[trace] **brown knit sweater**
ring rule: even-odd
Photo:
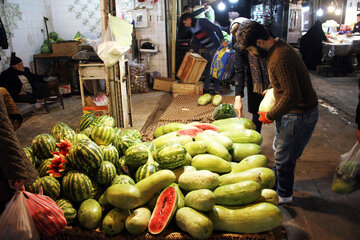
[[[275,39],[275,43],[269,51],[268,60],[268,71],[271,84],[274,89],[274,95],[276,100],[276,104],[271,111],[267,113],[267,119],[274,120],[283,115],[289,113],[303,113],[308,111],[317,106],[318,102],[317,96],[311,82],[310,77],[305,65],[300,57],[291,46],[279,38]]]

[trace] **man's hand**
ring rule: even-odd
[[[228,45],[227,41],[225,40],[222,41],[222,46],[227,47]]]
[[[265,96],[268,90],[267,88],[266,90],[265,90],[260,94],[263,96]]]
[[[20,96],[21,95],[25,95],[26,93],[22,91],[21,92],[20,91],[18,95]]]
[[[238,115],[239,120],[242,116],[242,111],[243,107],[241,101],[241,96],[236,96],[235,99],[234,104],[234,108],[237,114],[238,114]]]
[[[355,134],[357,138],[359,143],[360,143],[360,130],[358,129],[357,128]]]
[[[15,179],[17,180],[10,179],[12,180],[8,180],[9,186],[13,189],[19,191],[24,191],[25,189],[24,185],[26,181],[25,179]]]
[[[259,121],[260,121],[264,124],[270,124],[274,121],[269,120],[266,116],[267,112],[258,112],[259,116],[260,114]]]

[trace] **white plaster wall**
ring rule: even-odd
[[[360,11],[357,11],[357,3],[360,1],[358,0],[348,0],[347,2],[345,14],[345,24],[347,25],[351,25],[356,23],[357,21],[357,16],[356,16]]]

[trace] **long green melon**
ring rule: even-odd
[[[135,187],[139,189],[140,195],[140,200],[137,206],[142,206],[148,202],[154,195],[162,190],[171,184],[175,182],[176,178],[175,174],[172,171],[168,170],[161,170],[157,172],[156,172],[148,177],[136,183]]]
[[[256,182],[251,180],[246,180],[248,181],[243,181],[236,183],[218,187],[214,190],[214,194],[216,198],[216,204],[235,206],[244,205],[253,202],[259,198],[261,194],[261,188],[260,184]]]
[[[142,233],[146,231],[147,230],[151,214],[150,210],[146,207],[142,207],[134,210],[131,215],[128,216],[125,223],[125,226],[128,232],[133,235],[137,235]]]
[[[77,212],[73,205],[68,199],[63,198],[57,200],[56,203],[62,210],[66,219],[67,223],[67,225],[71,225],[75,220],[77,216]]]
[[[261,148],[259,145],[251,143],[233,143],[233,146],[231,151],[232,153],[232,160],[238,162],[247,157],[253,155],[261,153]]]
[[[49,134],[41,134],[34,137],[31,144],[31,147],[35,156],[40,159],[51,158],[52,156],[52,152],[54,152],[56,148],[56,143],[54,138]]]
[[[159,137],[152,141],[153,145],[154,143],[156,147],[159,148],[164,145],[168,143],[180,143],[184,145],[189,142],[192,142],[193,140],[191,136],[184,135],[182,136],[177,136],[176,132],[173,132],[166,134]]]
[[[92,199],[88,199],[84,201],[83,201],[80,206],[78,212],[78,218],[80,225],[84,228],[88,230],[96,229],[99,225],[101,221],[102,217],[102,209],[100,205],[96,200]]]
[[[210,130],[206,130],[202,133],[205,134],[206,134],[213,138],[222,144],[228,150],[230,150],[232,147],[233,142],[232,139],[227,136],[227,135]]]
[[[255,201],[258,202],[267,202],[276,205],[278,205],[279,201],[279,197],[276,191],[275,191],[271,189],[262,189],[262,191],[260,197]]]
[[[184,145],[186,149],[186,150],[192,157],[198,154],[201,154],[206,153],[207,147],[206,143],[203,141],[197,141],[193,142],[189,142]]]
[[[84,174],[80,172],[76,171],[72,170],[74,171],[70,171],[63,177],[62,182],[62,187],[64,195],[66,198],[73,202],[80,202],[86,199],[90,198],[92,190],[92,184],[90,178]]]
[[[178,180],[179,187],[187,191],[191,191],[201,189],[207,189],[211,190],[216,188],[219,185],[218,174],[210,172],[211,171],[205,170],[201,170],[197,171],[187,171],[180,175],[179,179]]]
[[[276,176],[273,170],[269,168],[265,167],[260,167],[258,168],[254,168],[246,170],[245,172],[254,173],[258,174],[260,176],[261,180],[261,188],[264,189],[269,189],[273,188],[276,182]]]
[[[115,208],[115,209],[110,210],[106,215],[103,220],[102,226],[104,233],[111,236],[116,235],[123,231],[125,223],[127,216],[125,213],[120,210]]]
[[[191,191],[185,196],[185,205],[199,211],[204,212],[208,212],[212,210],[215,205],[215,196],[213,192],[207,189],[201,189],[197,190]]]
[[[235,118],[226,118],[228,119],[223,119],[217,120],[212,122],[212,124],[219,127],[224,125],[225,126],[231,124],[233,124],[242,125],[244,129],[251,129],[255,130],[256,129],[256,125],[249,119],[245,118],[239,118],[241,119]]]
[[[231,157],[232,158],[228,151],[224,146],[224,145],[217,140],[213,138],[210,138],[207,134],[201,133],[200,133],[196,135],[195,140],[198,141],[203,141],[206,143],[207,147],[207,152],[210,154],[217,156],[226,160],[227,161],[231,161]]]
[[[184,207],[184,208],[179,209],[176,214],[175,219],[176,225],[183,231],[188,233],[193,237],[197,239],[204,239],[209,238],[212,234],[214,228],[212,222],[206,215],[188,207]]]
[[[183,174],[186,171],[196,171],[196,168],[195,168],[191,166],[183,166],[179,167],[171,171],[175,174],[176,178],[176,184],[178,181],[178,179],[182,173]]]
[[[263,139],[261,134],[254,130],[248,129],[238,129],[235,131],[231,131],[233,130],[227,131],[225,131],[221,132],[221,134],[226,136],[234,143],[252,143],[256,144],[261,145]]]
[[[157,162],[158,162],[160,167],[164,169],[169,169],[171,170],[184,165],[185,163],[186,157],[186,153],[187,155],[186,149],[182,144],[178,143],[168,143],[159,148],[157,152],[157,158],[156,156]]]
[[[247,157],[240,161],[237,165],[233,167],[231,173],[241,172],[252,168],[263,167],[267,167],[268,162],[266,156],[265,156],[261,154],[255,154],[257,155],[252,155]]]
[[[117,208],[126,210],[133,209],[137,205],[140,200],[140,193],[137,187],[129,184],[114,184],[116,185],[111,185],[106,191],[106,198],[108,202],[112,205]]]
[[[242,171],[244,172],[234,173],[224,174],[218,177],[220,187],[221,186],[222,186],[239,182],[249,180],[257,181],[255,182],[261,183],[261,179],[258,173],[254,172]]]
[[[211,212],[207,214],[211,220],[214,225],[214,229],[216,230],[234,233],[257,233],[262,232],[269,231],[275,228],[281,224],[282,220],[282,214],[280,209],[274,205],[269,203],[256,203],[243,206],[239,206],[235,207],[215,205],[215,206]]]
[[[194,156],[190,165],[194,167],[198,170],[208,170],[212,172],[221,173],[229,173],[231,170],[231,163],[217,156],[209,154],[200,154],[195,156]]]

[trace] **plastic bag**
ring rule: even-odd
[[[216,107],[214,111],[213,112],[212,116],[214,120],[229,118],[237,117],[236,116],[236,112],[232,104],[223,103]]]
[[[129,64],[130,77],[131,93],[142,93],[149,92],[150,90],[149,85],[147,81],[146,72],[144,64],[140,64],[132,62]]]
[[[214,56],[211,64],[210,73],[212,77],[221,80],[229,79],[232,71],[234,55],[234,50],[231,49],[223,46],[218,48]]]
[[[275,99],[273,91],[273,87],[266,92],[266,93],[263,99],[260,103],[259,108],[259,112],[268,112],[272,110],[272,109],[275,105]]]
[[[29,192],[24,191],[24,193],[27,197],[26,201],[27,203],[30,214],[32,217],[39,232],[45,236],[48,237],[52,236],[61,231],[65,228],[67,224],[66,219],[62,210],[51,198],[44,195],[38,194],[33,194]]]
[[[4,211],[0,217],[0,239],[5,240],[35,240],[40,239],[40,235],[30,214],[26,203],[24,194],[21,192],[16,192],[13,197],[8,203]]]
[[[334,192],[342,194],[350,193],[360,188],[360,146],[357,141],[353,148],[348,152],[341,155],[338,163],[331,187]]]

